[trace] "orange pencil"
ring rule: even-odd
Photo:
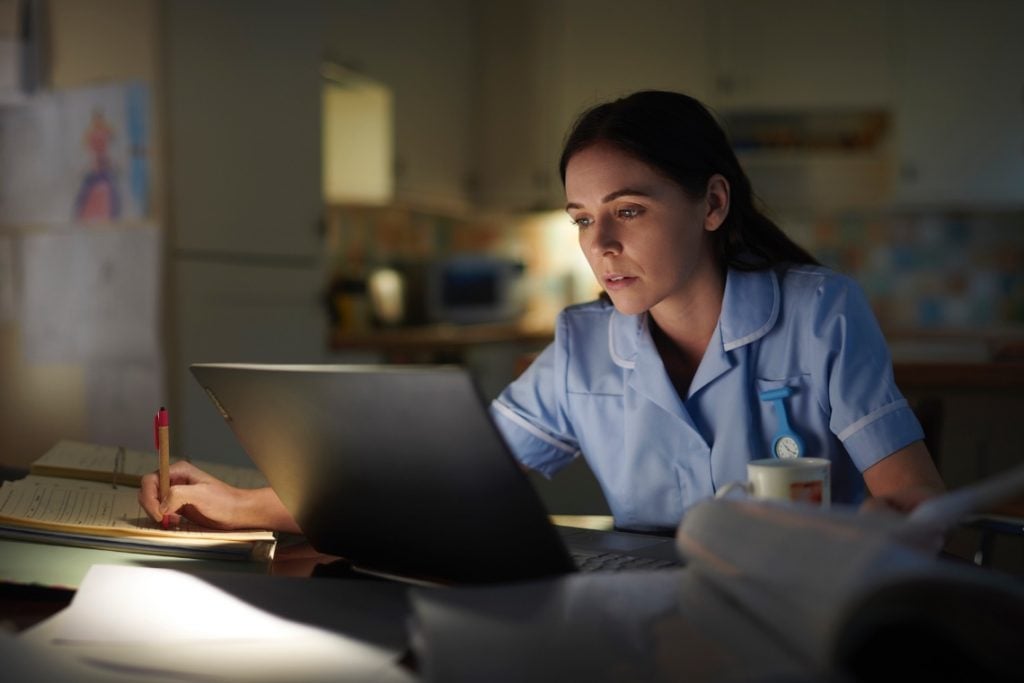
[[[159,498],[161,502],[165,500],[169,494],[169,420],[167,410],[162,406],[156,415],[154,420],[159,461]],[[170,516],[165,514],[162,520],[162,526],[165,530],[170,527]]]

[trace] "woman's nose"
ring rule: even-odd
[[[591,229],[591,241],[588,249],[596,256],[613,255],[621,252],[622,246],[617,233],[617,227],[612,220],[597,218]]]

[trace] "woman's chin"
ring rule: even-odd
[[[608,295],[612,303],[618,312],[624,315],[638,315],[647,311],[648,307],[642,305],[637,302],[632,300],[628,297],[617,297],[613,295]]]

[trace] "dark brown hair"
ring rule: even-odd
[[[560,161],[560,174],[564,185],[567,164],[574,154],[598,142],[607,142],[649,165],[678,184],[693,198],[703,198],[711,175],[719,174],[727,180],[731,189],[729,212],[721,227],[713,233],[716,253],[722,265],[743,270],[762,270],[790,263],[818,264],[816,259],[791,239],[755,206],[751,183],[741,167],[724,131],[707,108],[694,98],[680,93],[660,91],[640,91],[621,99],[598,105],[584,112],[576,121],[565,143]]]

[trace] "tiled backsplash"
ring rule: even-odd
[[[820,216],[776,216],[782,228],[826,264],[852,276],[863,285],[884,329],[974,329],[989,328],[1024,330],[1024,212],[928,213],[875,212],[834,213]],[[431,260],[458,253],[492,253],[520,260],[526,264],[529,286],[527,311],[535,324],[552,318],[557,310],[572,301],[590,297],[595,292],[575,243],[575,231],[562,212],[521,216],[454,217],[395,207],[334,207],[328,227],[327,242],[335,277],[360,277],[370,268],[398,261]]]
[[[790,217],[779,220],[786,230],[824,263],[856,278],[866,291],[884,328],[945,328],[960,329],[1024,327],[1024,213],[857,213],[851,212],[808,219]]]
[[[333,272],[337,275],[361,274],[370,268],[396,262],[427,261],[455,253],[506,253],[522,249],[515,241],[514,231],[509,229],[509,220],[480,217],[453,216],[393,206],[351,206],[332,206],[328,212],[326,243]]]

